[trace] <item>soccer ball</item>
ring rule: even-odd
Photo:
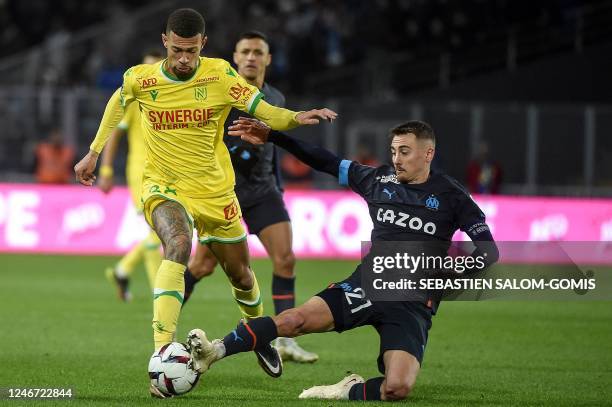
[[[151,384],[165,395],[171,396],[184,394],[193,389],[199,380],[200,374],[193,369],[191,355],[184,345],[176,342],[172,342],[163,346],[152,354],[148,367],[148,371]]]

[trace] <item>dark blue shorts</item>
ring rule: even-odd
[[[422,364],[424,352],[432,322],[432,310],[420,302],[414,302],[370,301],[364,293],[360,282],[359,273],[355,273],[344,281],[331,284],[328,288],[316,294],[326,302],[332,313],[336,331],[341,332],[365,325],[372,325],[377,331],[380,338],[380,348],[378,360],[378,368],[381,373],[385,375],[385,368],[383,358],[384,352],[390,350],[403,350],[412,355]]]
[[[277,223],[291,221],[284,203],[282,194],[276,191],[272,191],[252,205],[248,206],[241,205],[242,215],[244,220],[247,225],[250,234],[258,234],[267,227]]]

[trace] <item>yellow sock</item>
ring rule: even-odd
[[[136,266],[142,258],[144,251],[144,245],[142,241],[136,245],[126,254],[121,258],[117,265],[120,273],[126,277],[129,277],[134,271]]]
[[[254,318],[261,317],[263,314],[263,305],[257,280],[253,273],[253,279],[254,283],[252,288],[249,290],[242,290],[232,286],[232,293],[238,304],[238,306],[243,316],[247,321]]]
[[[153,306],[154,310],[153,323],[152,323],[154,334],[155,349],[173,341],[184,296],[184,272],[186,268],[184,265],[167,260],[163,260],[160,266],[155,279],[154,298]]]
[[[144,241],[144,261],[148,279],[152,290],[155,286],[155,278],[161,262],[162,260],[161,251],[160,253],[159,247],[161,243],[158,237],[155,232],[151,231],[150,233]]]

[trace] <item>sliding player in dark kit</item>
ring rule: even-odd
[[[339,158],[331,152],[274,131],[256,120],[241,118],[230,129],[230,135],[240,136],[244,140],[255,143],[267,141],[285,149],[315,169],[338,177],[340,184],[348,186],[366,200],[374,226],[371,236],[373,245],[381,241],[449,243],[457,229],[466,232],[477,246],[472,256],[483,256],[488,266],[497,260],[498,252],[482,211],[458,182],[443,174],[430,171],[430,165],[435,153],[435,138],[432,128],[424,122],[410,121],[392,129],[390,149],[393,165],[374,168]],[[346,399],[355,400],[399,400],[407,397],[414,385],[421,366],[432,318],[438,303],[430,298],[422,301],[375,301],[368,298],[367,287],[362,287],[361,271],[366,272],[362,263],[345,281],[332,284],[302,305],[273,317],[258,318],[241,325],[221,340],[208,341],[204,332],[199,329],[192,330],[188,337],[189,344],[198,351],[192,353],[201,372],[206,371],[212,363],[233,354],[250,351],[271,341],[279,336],[293,337],[309,333],[334,331],[341,332],[365,325],[372,325],[380,336],[379,371],[384,375],[366,380],[354,373],[335,385],[313,387],[302,392],[300,398]]]

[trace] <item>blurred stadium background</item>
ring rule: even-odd
[[[150,301],[143,276],[136,281],[133,314],[113,298],[100,273],[116,257],[96,257],[92,254],[119,254],[142,234],[144,225],[128,208],[127,192],[120,188],[108,197],[95,190],[86,191],[69,178],[60,186],[39,187],[37,148],[49,139],[59,139],[74,162],[88,150],[109,95],[120,85],[124,69],[139,62],[144,49],[161,48],[160,34],[170,10],[193,6],[205,15],[209,41],[202,54],[230,60],[238,34],[254,28],[269,34],[274,59],[266,80],[286,94],[289,107],[326,106],[340,112],[337,123],[296,130],[296,135],[368,164],[388,161],[386,131],[393,125],[411,118],[431,122],[439,138],[435,166],[468,185],[494,225],[494,237],[510,240],[612,241],[612,0],[372,0],[160,1],[0,0],[0,279],[1,317],[0,346],[26,347],[27,362],[0,349],[0,386],[74,386],[90,405],[143,400],[144,363],[150,350]],[[612,382],[612,311],[608,303],[587,303],[446,304],[434,325],[426,364],[413,400],[422,405],[439,404],[604,405],[612,399],[608,384]],[[283,172],[291,200],[291,214],[305,226],[294,225],[299,256],[311,258],[297,265],[299,302],[352,271],[367,216],[359,204],[336,208],[347,195],[328,176],[313,173],[283,155]],[[189,396],[195,401],[233,404],[246,398],[265,405],[271,397],[286,404],[302,389],[319,381],[335,382],[346,369],[362,369],[373,374],[377,343],[372,333],[360,330],[348,337],[351,345],[372,350],[364,356],[339,356],[345,346],[340,337],[308,338],[304,343],[323,355],[319,365],[288,368],[289,382],[271,384],[253,366],[242,386],[229,362],[205,389]],[[219,336],[238,318],[219,272],[182,315],[180,335],[205,320]],[[330,212],[336,210],[346,216],[345,234],[322,230],[325,247],[316,246],[315,237],[305,237],[309,222],[332,223]],[[87,332],[87,340],[67,350],[62,345],[80,332]],[[126,154],[119,154],[114,173],[121,180]],[[270,263],[260,260],[256,270],[269,278]],[[30,342],[32,331],[48,332],[47,339]],[[42,369],[61,371],[61,378],[37,374]],[[346,262],[323,262],[325,257],[346,257]],[[126,362],[119,368],[101,352]],[[90,366],[112,370],[113,379]],[[41,363],[39,356],[41,343],[47,349]],[[71,368],[84,359],[89,367]],[[473,383],[459,388],[468,375]],[[453,344],[441,339],[453,335]]]
[[[502,193],[571,196],[612,196],[612,168],[607,163],[612,153],[612,112],[609,105],[612,86],[609,80],[612,48],[612,1],[547,0],[528,2],[474,0],[464,1],[261,1],[203,2],[167,1],[145,6],[137,1],[107,1],[103,7],[92,2],[60,1],[0,1],[2,32],[0,39],[0,118],[4,124],[0,152],[0,180],[32,182],[35,145],[54,128],[60,129],[65,142],[75,147],[79,156],[87,149],[109,94],[119,85],[124,69],[139,62],[144,50],[161,47],[159,35],[169,10],[189,4],[204,11],[210,40],[203,53],[230,60],[236,38],[243,29],[259,29],[270,35],[274,61],[267,79],[286,94],[290,106],[331,105],[343,116],[336,126],[309,129],[301,133],[348,156],[356,156],[361,146],[381,161],[386,159],[385,139],[381,135],[390,125],[411,117],[432,122],[440,138],[439,154],[445,170],[463,182],[468,162],[476,154],[480,141],[488,142],[490,154],[503,168]],[[329,187],[326,177],[320,177],[316,187]]]

